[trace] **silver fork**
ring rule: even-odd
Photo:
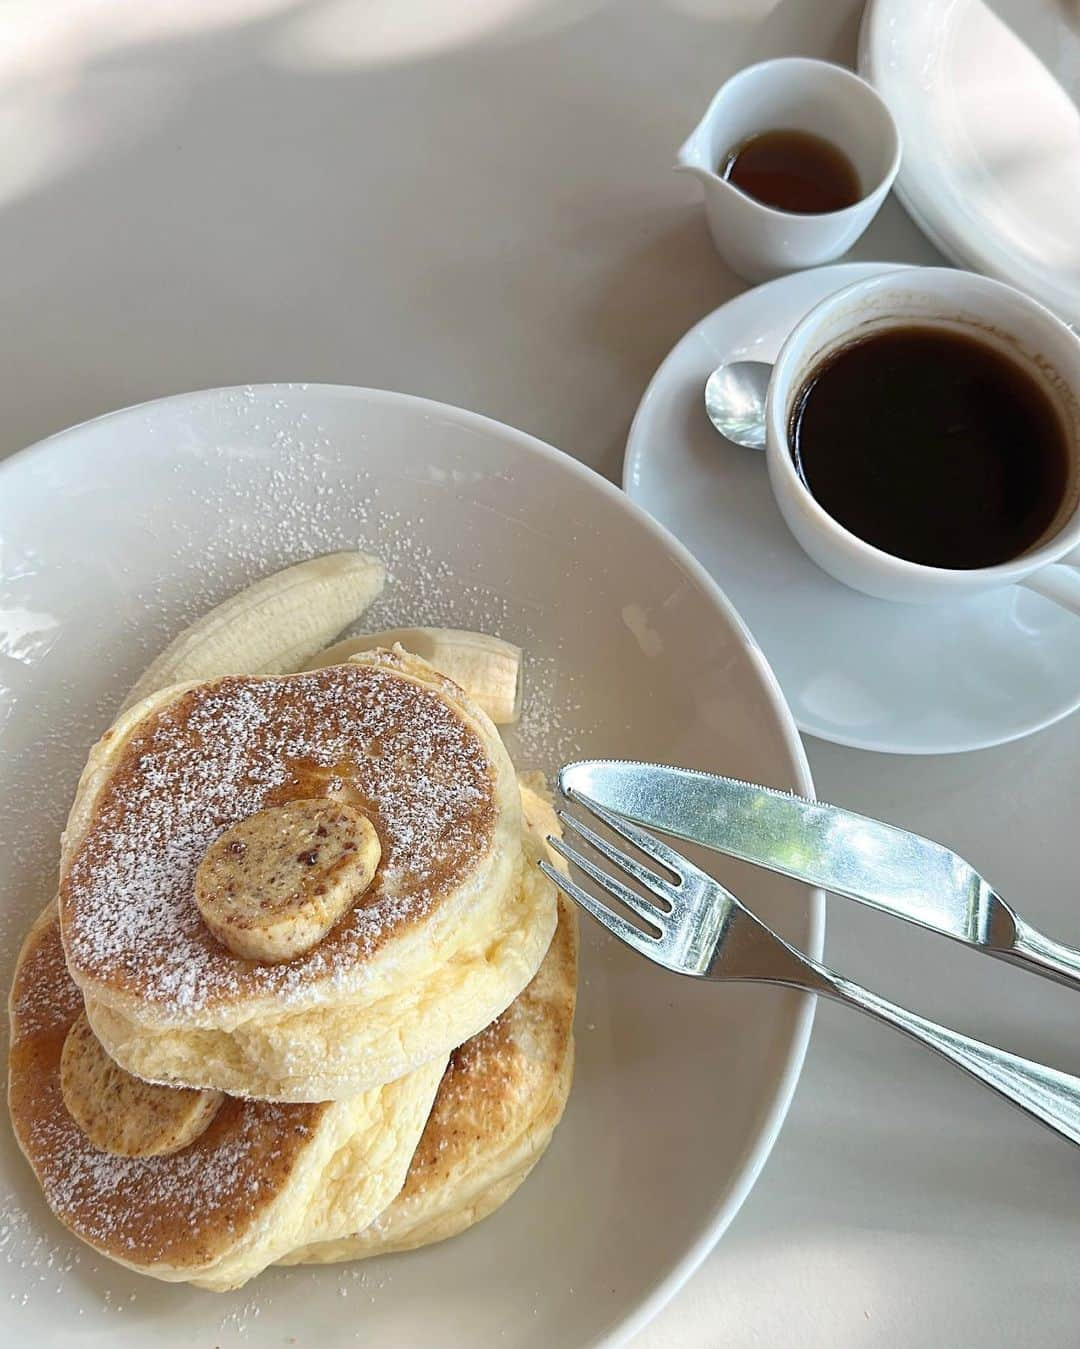
[[[558,837],[548,837],[548,845],[651,928],[645,932],[544,860],[539,867],[567,895],[628,946],[673,972],[707,979],[767,982],[819,994],[859,1010],[920,1042],[1073,1143],[1080,1144],[1080,1079],[953,1031],[886,1000],[797,951],[750,912],[729,890],[649,833],[594,803],[575,799],[675,879],[667,880],[565,811],[558,811],[560,822],[655,898],[648,899]]]

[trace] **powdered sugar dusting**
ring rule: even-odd
[[[313,982],[352,972],[395,930],[422,917],[445,891],[460,881],[486,850],[494,819],[490,763],[480,741],[440,696],[399,677],[391,665],[344,666],[286,679],[225,679],[208,689],[195,690],[156,716],[133,738],[98,801],[94,824],[78,851],[62,889],[69,958],[76,969],[113,987],[134,988],[167,1011],[191,1013],[246,994],[273,994],[284,1007],[301,1000]],[[346,918],[308,955],[276,967],[246,962],[219,945],[204,926],[193,899],[194,874],[209,844],[227,827],[265,807],[293,797],[340,794],[368,813],[380,836],[384,857],[373,884]]]
[[[73,1242],[53,1243],[40,1228],[40,1219],[26,1211],[15,1194],[0,1195],[0,1261],[18,1269],[18,1275],[11,1278],[13,1287],[8,1300],[25,1307],[34,1295],[53,1297],[65,1290],[66,1277],[81,1264],[82,1250]]]
[[[197,1265],[207,1262],[223,1237],[230,1246],[250,1222],[253,1199],[271,1200],[277,1192],[275,1173],[287,1172],[296,1151],[289,1111],[300,1113],[304,1108],[259,1102],[229,1103],[228,1136],[223,1139],[214,1131],[215,1147],[195,1145],[167,1157],[123,1158],[94,1149],[62,1106],[32,1122],[25,1143],[36,1161],[46,1200],[54,1211],[89,1243],[137,1263],[167,1258]]]
[[[30,946],[18,974],[14,999],[11,1096],[12,1122],[41,1182],[49,1207],[84,1239],[102,1249],[138,1264],[164,1260],[190,1268],[207,1264],[236,1243],[260,1211],[277,1196],[327,1107],[227,1100],[204,1135],[183,1150],[167,1157],[123,1158],[95,1149],[64,1106],[59,1081],[59,1057],[65,1035],[82,1001],[64,965],[56,920]]]
[[[83,1009],[83,996],[68,974],[59,937],[54,908],[51,923],[37,928],[34,936],[28,940],[25,963],[16,976],[13,1011],[17,1019],[19,1038],[34,1038],[47,1035],[59,1029],[65,1031]]]
[[[481,631],[518,643],[525,652],[525,700],[521,722],[509,732],[514,760],[551,770],[580,754],[582,729],[575,674],[565,670],[560,651],[544,649],[526,611],[499,588],[498,559],[492,557],[481,582],[464,578],[428,542],[432,532],[426,515],[389,506],[378,478],[352,453],[344,460],[335,436],[303,407],[282,396],[267,410],[259,389],[250,387],[227,392],[240,443],[215,456],[216,489],[207,500],[204,475],[189,490],[200,507],[228,524],[209,539],[202,530],[195,549],[186,539],[173,554],[174,575],[183,578],[183,592],[163,611],[160,585],[150,581],[140,596],[145,610],[136,634],[146,663],[185,625],[247,583],[274,570],[325,552],[356,546],[381,558],[388,571],[386,590],[364,616],[357,632],[412,626],[445,626]],[[236,512],[237,501],[273,501],[272,511]],[[175,473],[181,481],[189,472],[183,458],[176,459]],[[272,445],[273,457],[247,447],[252,443]],[[118,703],[127,689],[121,680],[115,689]],[[154,409],[147,409],[148,431],[154,429]]]

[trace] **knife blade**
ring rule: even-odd
[[[559,787],[567,797],[594,801],[644,826],[698,844],[873,907],[958,940],[991,946],[1014,934],[988,931],[990,924],[1015,916],[968,863],[944,846],[923,837],[841,808],[747,782],[665,765],[594,759],[566,765],[559,775]]]

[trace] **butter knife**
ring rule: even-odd
[[[862,903],[1068,985],[1080,988],[1080,951],[1048,938],[1024,921],[969,863],[939,843],[853,812],[747,782],[671,766],[610,760],[589,760],[568,764],[559,775],[560,790],[569,798],[596,803],[641,824]]]

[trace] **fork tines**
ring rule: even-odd
[[[680,890],[688,873],[695,870],[684,858],[656,838],[577,792],[572,798],[677,879],[675,883],[666,880],[565,811],[557,811],[560,822],[657,899],[653,903],[561,839],[550,835],[547,841],[551,848],[644,922],[652,931],[640,929],[546,861],[540,863],[541,870],[566,894],[624,942],[656,960],[658,947],[669,934],[666,919],[685,904]]]

